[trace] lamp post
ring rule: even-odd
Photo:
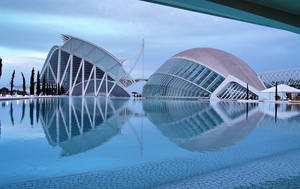
[[[277,101],[278,92],[277,83],[276,81],[275,86],[275,101]]]
[[[248,82],[247,84],[247,94],[246,99],[249,100],[249,93]]]

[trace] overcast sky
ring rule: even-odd
[[[0,80],[0,87],[8,86],[12,71],[16,69],[16,82],[21,83],[21,72],[25,73],[28,83],[30,75],[31,68],[41,69],[48,52],[53,45],[62,45],[61,34],[67,34],[88,40],[104,48],[120,59],[126,58],[125,66],[127,71],[137,58],[142,42],[145,38],[145,72],[148,77],[152,73],[171,56],[186,49],[198,47],[211,47],[227,51],[242,59],[253,69],[258,72],[263,71],[299,67],[300,59],[300,35],[289,32],[217,17],[134,0],[91,0],[87,1],[73,0],[66,0],[62,1],[54,0],[0,0],[0,55],[3,60],[3,76]],[[140,63],[133,74],[134,77],[140,77],[142,67]]]

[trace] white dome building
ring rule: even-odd
[[[158,69],[149,79],[143,90],[143,96],[148,97],[188,98],[233,99],[246,99],[247,95],[247,83],[249,90],[249,99],[258,99],[258,91],[265,89],[263,82],[258,77],[254,71],[243,61],[233,55],[223,51],[211,48],[194,48],[179,53],[173,56]]]

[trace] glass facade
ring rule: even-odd
[[[158,100],[154,101],[150,100],[144,100],[143,103],[143,108],[147,115],[150,121],[154,123],[164,134],[171,138],[175,139],[187,139],[198,136],[213,129],[218,126],[222,124],[224,121],[218,113],[211,107],[209,102],[181,101],[172,101]]]
[[[209,98],[211,93],[225,80],[225,78],[212,70],[200,64],[186,59],[176,58],[171,58],[156,71],[149,79],[143,90],[143,96],[148,97],[177,97],[175,98],[186,97]]]

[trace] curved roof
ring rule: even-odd
[[[115,80],[119,79],[127,75],[128,75],[124,69],[123,69],[121,60],[118,59],[110,53],[104,49],[92,43],[82,39],[68,35],[62,35],[64,40],[64,44],[61,48],[63,50],[73,54],[74,55],[84,59],[92,64],[96,65],[98,67],[102,70],[106,72]],[[130,80],[131,77],[130,77],[125,78]]]
[[[186,50],[175,55],[171,58],[181,58],[190,60],[201,64],[213,70],[226,77],[229,75],[231,75],[247,83],[253,87],[259,90],[265,89],[264,85],[260,80],[255,72],[244,62],[242,60],[231,54],[218,49],[208,48],[194,48],[192,49]]]

